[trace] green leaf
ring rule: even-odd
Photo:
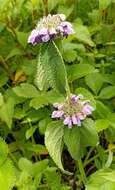
[[[26,48],[27,45],[28,33],[17,31],[16,32],[17,38],[19,42],[22,46],[24,48]]]
[[[47,150],[44,145],[39,144],[35,144],[27,143],[23,145],[22,145],[27,151],[34,152],[39,155],[42,154],[47,154],[48,153]]]
[[[15,180],[16,180],[15,174],[14,167],[11,161],[12,160],[7,159],[4,163],[4,165],[3,163],[1,167],[0,165],[0,189],[3,190],[11,190],[15,184]]]
[[[0,109],[0,117],[2,120],[2,121],[6,122],[6,123],[11,130],[12,123],[12,119],[14,111],[14,102],[12,98],[8,98],[6,102],[3,103]]]
[[[39,60],[38,64],[37,73],[36,82],[39,89],[42,90],[44,89],[44,83],[46,79],[49,83],[50,86],[55,89],[59,91],[60,93],[65,94],[66,76],[66,72],[64,63],[60,53],[54,42],[50,42],[46,44],[44,44],[42,45],[40,54],[39,55]]]
[[[79,41],[89,45],[90,46],[94,47],[95,45],[90,36],[90,35],[89,31],[87,27],[79,23],[76,23],[74,26],[76,34],[75,35],[77,40],[79,40]]]
[[[115,128],[115,113],[112,113],[108,115],[107,118],[109,122],[110,125]]]
[[[44,159],[44,160],[39,161],[34,164],[33,163],[32,172],[32,176],[36,176],[36,175],[44,173],[48,165],[49,161],[48,159]]]
[[[98,140],[98,136],[95,128],[95,124],[93,120],[89,119],[86,119],[83,123],[82,127],[75,126],[71,129],[69,129],[66,127],[64,131],[64,141],[73,159],[78,160],[83,154],[84,147],[91,146],[95,146],[97,144]]]
[[[114,97],[115,95],[115,86],[108,86],[104,88],[103,88],[100,93],[99,96],[99,98],[104,99],[109,99]]]
[[[6,61],[11,58],[15,56],[19,56],[22,55],[22,51],[18,48],[13,48],[15,49],[12,49],[10,53],[8,55],[5,60]]]
[[[82,144],[85,146],[95,146],[98,142],[99,138],[98,140],[98,135],[96,131],[95,124],[95,122],[91,119],[87,118],[89,119],[85,119],[85,121],[83,123],[83,127],[80,128],[81,138]]]
[[[0,105],[1,107],[4,102],[2,93],[0,93]]]
[[[8,80],[8,76],[6,72],[7,71],[3,71],[5,70],[0,67],[0,87],[4,86],[7,82]]]
[[[102,10],[107,8],[110,4],[111,2],[112,4],[112,0],[99,0],[99,9],[103,9]]]
[[[16,94],[17,96],[26,98],[30,98],[37,97],[39,95],[39,91],[31,84],[27,83],[23,83],[19,86],[17,86],[13,88],[13,90]]]
[[[111,113],[108,107],[100,101],[96,101],[96,111],[101,118],[105,119],[107,116],[108,115]]]
[[[47,92],[44,93],[44,92],[39,95],[35,98],[30,101],[30,106],[36,109],[38,109],[47,105],[52,104],[56,102],[58,102],[62,101],[64,97],[57,92],[52,90]]]
[[[48,167],[45,173],[46,178],[48,185],[49,186],[51,190],[54,190],[61,189],[61,177],[60,176],[56,171],[57,168],[51,167],[50,168]]]
[[[8,149],[7,145],[1,137],[0,138],[0,167],[2,165],[7,158],[8,153]]]
[[[86,83],[91,90],[96,94],[98,93],[102,86],[103,82],[103,78],[101,74],[99,73],[95,73],[87,75],[85,79]]]
[[[74,50],[66,50],[66,52],[64,52],[63,56],[64,60],[68,62],[69,63],[73,62],[73,60],[74,62],[77,57],[77,52]]]
[[[96,122],[96,128],[97,132],[103,131],[104,130],[108,128],[109,126],[109,121],[106,119],[97,119]]]
[[[30,175],[32,175],[34,177],[38,174],[43,173],[45,171],[48,164],[48,160],[46,159],[45,159],[41,161],[39,161],[33,164],[32,163],[31,161],[27,159],[22,157],[21,159],[20,157],[19,164],[18,162],[19,168],[23,171],[24,171]]]
[[[99,170],[90,176],[89,180],[86,186],[86,190],[114,190],[115,188],[115,171],[105,169],[103,170]]]
[[[22,157],[19,159],[18,165],[20,170],[23,170],[30,174],[31,174],[32,166],[32,165],[31,161],[26,158]]]
[[[76,64],[74,65],[68,66],[67,68],[68,78],[69,82],[73,82],[75,80],[83,77],[89,74],[89,73],[93,73],[97,71],[95,69],[92,65],[86,64]]]
[[[80,133],[80,129],[76,126],[71,129],[69,129],[68,130],[67,125],[64,130],[64,143],[65,143],[67,147],[69,152],[71,155],[73,159],[77,160],[81,157],[82,153],[82,148],[83,150],[82,143]]]
[[[33,126],[31,127],[27,130],[25,136],[26,134],[26,139],[28,140],[33,134],[37,128],[39,126]]]
[[[45,133],[45,142],[46,148],[47,148],[50,155],[58,167],[63,171],[64,171],[61,160],[61,157],[63,145],[63,139],[64,131],[63,124],[61,122],[57,121],[53,122],[51,122],[48,126]]]

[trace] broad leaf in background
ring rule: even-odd
[[[3,96],[0,92],[0,105],[1,107],[4,102],[3,97]]]
[[[2,121],[6,122],[6,123],[11,130],[12,122],[12,120],[14,112],[14,100],[12,98],[8,98],[6,102],[5,100],[4,102],[0,108],[0,117]]]
[[[96,94],[98,93],[102,86],[103,82],[103,78],[101,74],[99,73],[95,73],[87,75],[85,79],[86,83],[91,90]]]
[[[93,120],[89,119],[86,119],[83,123],[83,125],[81,127],[75,126],[74,125],[72,129],[65,128],[64,133],[64,141],[73,159],[77,160],[82,156],[83,152],[83,148],[89,146],[95,146],[98,142],[98,136],[95,128],[95,124]]]
[[[99,96],[99,98],[104,99],[109,99],[115,97],[115,86],[108,86],[104,88],[103,88],[100,93]]]
[[[36,87],[31,84],[27,83],[23,83],[19,86],[17,86],[13,88],[13,90],[16,94],[17,96],[26,98],[30,98],[37,97],[39,94],[39,92],[36,88]]]
[[[95,123],[92,119],[88,118],[86,119],[85,119],[83,123],[83,127],[80,128],[81,137],[82,143],[84,146],[95,146],[98,142],[99,138],[98,140],[98,135],[96,131],[95,124]]]
[[[97,132],[103,131],[104,130],[108,128],[109,126],[109,121],[106,119],[100,119],[96,120],[96,128]]]
[[[41,47],[41,54],[40,52],[39,57],[40,55],[37,67],[37,73],[36,77],[35,82],[40,90],[43,90],[45,85],[44,82],[44,80],[49,83],[50,87],[51,87],[59,91],[60,93],[65,94],[66,78],[66,72],[63,60],[59,51],[54,42],[50,42],[46,44],[43,44]]]
[[[89,46],[94,47],[95,45],[91,38],[90,32],[89,32],[88,28],[80,23],[78,23],[76,22],[74,26],[76,34],[75,35],[77,40],[83,42],[84,44],[88,44]]]
[[[8,153],[8,149],[7,145],[0,136],[0,167],[2,165],[7,158]]]
[[[11,190],[15,184],[15,182],[16,180],[14,167],[10,159],[6,159],[4,163],[4,165],[3,163],[0,167],[0,189],[3,190]]]
[[[41,92],[41,94],[37,96],[37,97],[32,99],[30,102],[30,106],[36,109],[38,109],[47,105],[52,104],[56,102],[58,102],[63,101],[64,97],[62,95],[55,91],[51,90],[52,91],[45,92]]]
[[[51,190],[57,190],[57,189],[61,190],[61,178],[56,171],[58,169],[54,167],[48,167],[46,170],[45,174],[47,182],[48,182],[48,186],[49,186]]]
[[[65,143],[67,147],[69,152],[71,155],[73,159],[78,160],[82,155],[83,149],[81,140],[80,131],[78,127],[79,126],[75,126],[71,129],[68,129],[66,126],[64,129],[64,143]]]
[[[99,0],[99,9],[104,10],[105,9],[111,4],[112,0]]]
[[[89,73],[93,73],[97,71],[95,69],[92,65],[88,64],[75,64],[77,65],[72,65],[67,67],[68,78],[69,82],[73,82],[75,80],[83,77],[89,74]]]
[[[107,117],[111,112],[109,108],[110,107],[106,107],[108,106],[104,104],[100,101],[96,101],[96,111],[95,109],[96,113],[98,113],[99,116],[104,119],[107,118]]]
[[[63,171],[64,171],[61,160],[62,151],[63,147],[63,140],[64,130],[62,122],[58,121],[54,121],[56,122],[51,122],[48,126],[45,133],[45,142],[46,148],[47,148],[50,155],[58,167]]]
[[[113,171],[109,169],[108,170],[106,169],[102,170],[100,170],[96,172],[89,177],[89,180],[86,186],[86,190],[114,190],[115,188],[115,171]]]
[[[5,190],[11,190],[15,183],[15,179],[16,180],[14,167],[11,161],[8,157],[8,147],[4,140],[1,137],[0,139],[0,189]]]

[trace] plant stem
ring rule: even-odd
[[[77,162],[81,176],[83,184],[85,185],[87,180],[86,175],[84,169],[83,164],[81,159],[80,158]]]
[[[99,156],[99,154],[97,154],[91,158],[84,163],[84,167],[90,163],[91,162],[95,160],[95,158],[98,158]],[[107,149],[106,148],[105,153],[107,153],[111,150],[114,150],[115,148],[115,147],[114,145],[111,149]]]

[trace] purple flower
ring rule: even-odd
[[[36,43],[35,40],[36,42],[36,37],[38,37],[38,32],[35,28],[34,31],[33,29],[28,39],[28,43],[36,44],[34,43]]]
[[[58,109],[59,110],[61,110],[63,108],[63,104],[55,103],[54,102],[53,107],[54,107]]]
[[[71,98],[72,100],[72,101],[76,102],[80,99],[83,99],[83,95],[79,94],[78,96],[74,95],[73,94]]]
[[[58,30],[62,33],[64,37],[68,37],[67,36],[75,33],[72,27],[71,23],[70,23],[66,21],[64,22],[63,22],[58,26]]]
[[[52,116],[52,118],[61,118],[63,116],[64,112],[65,111],[53,111]]]
[[[83,107],[82,112],[85,116],[86,114],[86,116],[91,114],[93,110],[94,112],[95,109],[93,107],[87,104]]]
[[[70,118],[69,116],[65,118],[63,123],[65,124],[63,125],[68,125],[69,128],[73,127],[72,126],[72,121],[71,116]]]
[[[64,102],[62,103],[56,103],[52,105],[56,108],[56,111],[53,111],[52,116],[52,118],[64,119],[63,120],[64,125],[66,125],[70,128],[72,128],[72,126],[77,125],[77,126],[81,126],[82,120],[83,120],[88,116],[92,114],[92,111],[94,111],[94,108],[90,105],[90,101],[88,100],[84,100],[84,99],[83,95],[79,94],[80,95],[71,95],[71,97],[70,98],[66,98]]]
[[[77,118],[75,114],[72,116],[72,121],[74,125],[77,125],[78,121],[77,122]]]
[[[69,22],[65,21],[65,16],[64,14],[50,15],[50,13],[47,17],[43,17],[43,19],[42,19],[38,22],[37,26],[31,33],[28,39],[28,43],[30,43],[34,45],[35,44],[43,42],[48,42],[49,40],[53,40],[57,38],[66,37],[69,35],[74,33],[72,26]]]

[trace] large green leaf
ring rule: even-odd
[[[4,102],[0,108],[0,117],[2,120],[2,121],[6,122],[6,123],[10,129],[12,125],[12,119],[14,111],[14,102],[12,98],[8,98],[6,102]]]
[[[101,9],[102,10],[107,8],[110,4],[111,2],[112,4],[112,0],[99,0],[99,9]]]
[[[95,124],[95,123],[92,119],[88,118],[89,119],[85,119],[85,121],[83,123],[83,127],[80,128],[81,138],[82,144],[85,146],[95,146],[98,142],[98,135],[96,131]]]
[[[26,98],[30,98],[37,97],[39,95],[39,91],[31,84],[27,83],[23,83],[19,86],[17,86],[13,88],[13,90],[16,94],[17,96]]]
[[[108,169],[102,169],[104,170],[100,170],[91,175],[88,182],[86,186],[86,190],[114,190],[115,188],[115,171],[109,170],[110,169],[106,170]]]
[[[94,47],[92,46],[96,46],[95,45],[91,38],[90,33],[87,27],[83,25],[80,23],[76,23],[74,29],[75,27],[76,36],[77,40],[78,40],[86,44],[89,44],[87,45]]]
[[[31,161],[27,159],[22,157],[22,159],[21,157],[18,164],[20,169],[21,170],[27,172],[28,174],[34,176],[34,177],[38,174],[43,173],[45,171],[48,164],[48,160],[46,159],[45,159],[41,161],[39,161],[34,164],[33,165]]]
[[[8,148],[6,144],[3,140],[4,139],[0,138],[0,167],[7,158],[8,152]]]
[[[84,147],[91,146],[95,146],[97,144],[98,140],[98,136],[95,128],[95,124],[93,120],[89,119],[86,119],[83,123],[82,127],[75,126],[71,129],[69,129],[66,127],[64,131],[64,141],[72,157],[76,160],[77,160],[82,156]]]
[[[97,119],[96,122],[96,128],[97,132],[103,131],[104,130],[108,128],[109,126],[109,121],[106,119]]]
[[[0,167],[0,189],[3,190],[11,190],[13,187],[15,183],[16,178],[15,175],[14,167],[11,161],[12,160],[7,159]]]
[[[115,95],[115,86],[108,86],[104,88],[103,88],[100,93],[99,96],[99,98],[104,99],[109,99],[114,97]]]
[[[98,113],[98,114],[101,118],[105,119],[107,116],[108,115],[111,113],[108,107],[100,101],[96,101],[96,113]]]
[[[1,107],[4,102],[3,99],[3,96],[0,92],[0,105]]]
[[[63,100],[64,97],[57,92],[55,91],[50,90],[52,91],[44,92],[42,93],[35,98],[33,98],[30,102],[30,106],[36,108],[34,109],[38,109],[47,105],[52,104],[56,102],[61,102],[59,101]]]
[[[61,189],[61,177],[60,176],[56,171],[57,168],[51,167],[49,169],[48,167],[45,173],[46,178],[48,185],[49,186],[51,190],[54,190]]]
[[[44,44],[42,45],[40,54],[39,55],[39,59],[38,63],[37,72],[36,83],[39,89],[42,90],[44,89],[45,81],[47,82],[48,80],[49,85],[53,88],[64,94],[65,93],[66,79],[66,72],[65,67],[63,61],[63,60],[59,51],[54,42],[50,42],[46,44]]]
[[[103,78],[101,74],[99,73],[95,73],[87,75],[85,79],[86,83],[92,91],[96,94],[97,94],[102,86],[103,82]]]
[[[90,73],[92,73],[96,72],[95,68],[93,66],[89,64],[74,64],[76,65],[72,65],[67,67],[68,77],[69,81],[72,82],[77,79],[81,78],[89,74]]]
[[[50,155],[58,167],[63,171],[64,171],[61,160],[61,157],[63,145],[63,139],[64,131],[63,124],[61,122],[57,121],[53,122],[51,122],[48,126],[45,133],[45,143],[46,147],[48,150]]]
[[[67,129],[69,128],[66,126],[64,132],[64,142],[66,145],[68,149],[68,150],[70,153],[73,159],[77,160],[78,159],[81,157],[83,149],[81,139],[80,133],[80,129],[76,126],[71,129]]]

